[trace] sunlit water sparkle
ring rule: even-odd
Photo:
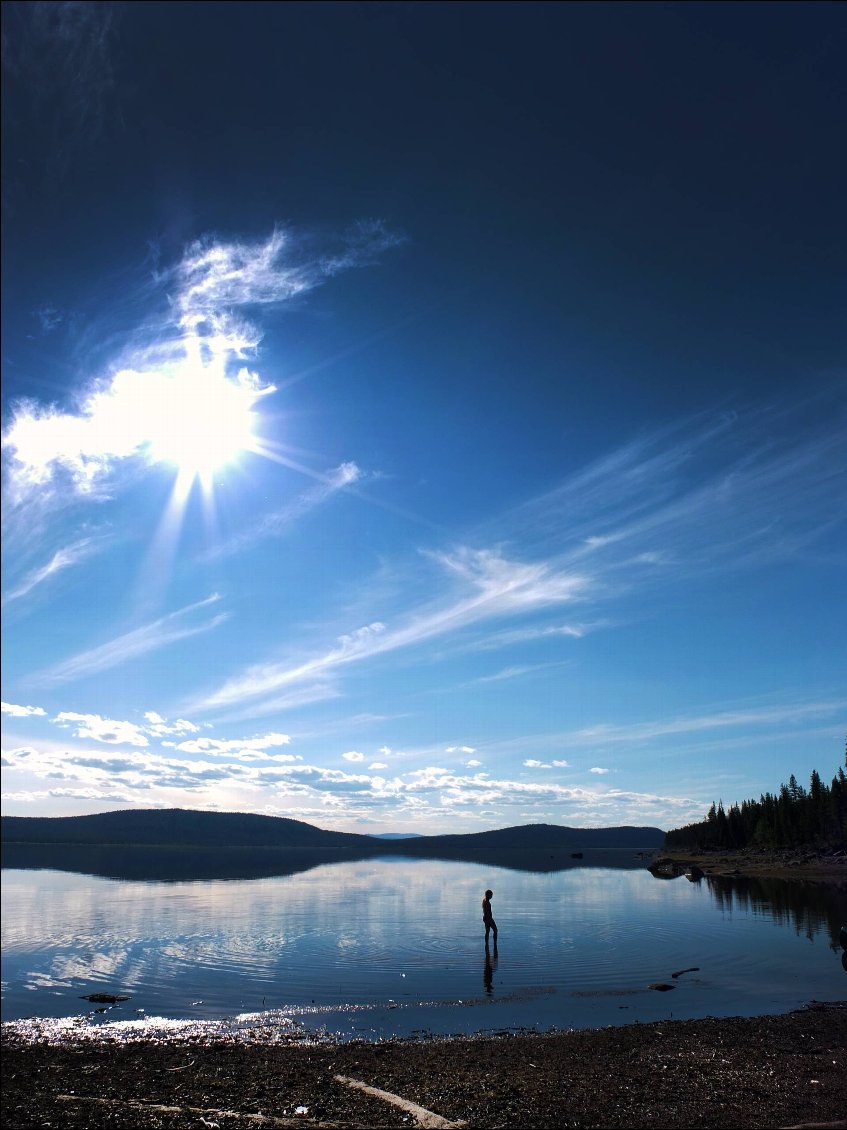
[[[249,880],[158,882],[116,880],[56,870],[3,871],[3,1021],[39,1018],[29,1027],[47,1032],[41,1021],[62,1020],[50,1033],[87,1032],[127,1039],[155,1034],[267,1039],[322,1034],[345,1038],[578,1028],[674,1018],[784,1012],[815,999],[837,999],[847,985],[836,940],[839,920],[847,917],[843,892],[780,882],[733,884],[729,880],[657,881],[646,870],[579,867],[542,874],[469,863],[389,858],[324,865],[297,874]],[[480,902],[485,887],[492,887],[499,935],[496,951],[484,949]],[[129,996],[128,1001],[102,1006],[81,999],[96,991]],[[653,990],[654,983],[673,984],[671,992]]]

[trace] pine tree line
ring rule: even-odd
[[[765,793],[757,801],[748,800],[724,810],[722,802],[712,804],[704,821],[667,831],[665,845],[667,849],[695,850],[756,848],[767,849],[810,847],[825,849],[844,849],[847,844],[847,777],[842,767],[828,785],[824,784],[816,770],[812,772],[808,789],[798,784],[794,775],[790,776],[788,784],[782,784],[777,794]]]

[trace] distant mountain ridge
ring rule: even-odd
[[[417,833],[404,833],[383,833],[379,834],[373,833],[367,833],[372,838],[384,840],[401,840],[419,838],[421,834]]]
[[[71,817],[33,817],[1,816],[0,827],[4,844],[39,844],[212,847],[216,849],[254,847],[347,851],[370,856],[385,850],[386,838],[371,835],[331,831],[294,819],[246,813],[229,813],[175,809],[134,809]],[[555,850],[560,851],[609,850],[654,851],[663,847],[665,831],[654,827],[575,828],[548,824],[530,824],[482,832],[390,839],[392,854],[454,856],[521,851]]]

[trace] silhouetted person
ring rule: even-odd
[[[491,995],[493,990],[493,973],[497,966],[498,953],[495,939],[493,954],[493,961],[487,940],[485,947],[484,984],[486,993]]]
[[[486,889],[482,905],[482,910],[483,920],[485,927],[485,941],[487,946],[490,932],[493,931],[495,947],[497,942],[497,926],[492,914],[491,903],[490,901],[493,896],[493,891]]]

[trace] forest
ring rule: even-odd
[[[828,850],[844,849],[847,844],[847,777],[842,766],[827,786],[816,770],[812,771],[808,789],[799,784],[793,774],[777,793],[765,793],[756,800],[747,800],[725,809],[721,801],[712,804],[704,821],[667,831],[665,849],[737,849],[750,848],[773,849],[807,847]]]

